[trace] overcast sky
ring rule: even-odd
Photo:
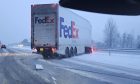
[[[57,0],[11,0],[13,1],[5,0],[1,0],[0,3],[1,3],[0,8],[0,39],[2,42],[7,44],[10,43],[18,42],[26,38],[30,39],[30,29],[31,21],[30,23],[31,18],[30,14],[31,12],[30,8],[31,4],[40,4],[55,3],[59,1]],[[104,27],[107,22],[107,21],[109,18],[113,18],[117,25],[119,33],[127,32],[125,33],[131,33],[135,35],[135,36],[139,34],[140,32],[140,16],[123,16],[109,15],[94,13],[85,12],[81,11],[75,11],[74,9],[74,12],[85,18],[91,22],[93,28],[92,35],[93,40],[98,41],[102,41],[104,36],[103,35],[103,31],[105,27]]]

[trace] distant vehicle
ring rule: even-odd
[[[6,49],[6,45],[2,44],[1,47],[1,49],[4,48]]]
[[[37,49],[37,52],[49,55],[49,56],[56,55],[56,54],[59,55],[63,56],[68,57],[83,53],[90,53],[91,51],[91,37],[92,27],[88,20],[85,19],[69,10],[70,9],[64,8],[62,7],[57,4],[41,4],[39,5],[32,5],[31,8],[31,47],[32,49],[35,48]]]

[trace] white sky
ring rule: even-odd
[[[31,4],[40,4],[55,3],[59,1],[57,0],[11,0],[13,1],[5,0],[1,0],[0,3],[1,3],[0,8],[0,40],[4,43],[11,43],[18,42],[26,38],[30,39],[30,28],[31,22],[30,15],[31,11],[30,8]],[[88,20],[89,20],[92,25],[93,29],[93,36],[92,34],[93,40],[98,41],[102,41],[104,36],[103,37],[103,33],[104,27],[106,23],[109,18],[113,18],[116,22],[118,27],[118,29],[120,32],[121,33],[125,32],[135,34],[135,35],[139,34],[140,28],[140,16],[123,16],[109,15],[94,13],[85,12],[77,11],[74,10],[74,12],[82,16]]]

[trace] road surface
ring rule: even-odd
[[[14,53],[13,51],[6,49],[8,50],[2,49],[0,49],[0,55],[1,53],[0,60],[0,84],[47,84],[44,80],[33,74],[29,72],[20,65],[19,65],[15,59],[14,60],[14,56],[7,55],[10,53]],[[7,52],[4,51],[9,51]],[[3,54],[4,56],[1,55]]]
[[[1,84],[42,84],[44,83],[42,79],[40,78],[46,78],[50,80],[51,84],[140,84],[140,71],[122,67],[108,65],[100,63],[83,61],[78,59],[74,58],[56,59],[52,59],[46,60],[39,58],[40,59],[32,58],[32,56],[1,56],[0,57],[0,67],[1,65],[0,72],[0,78]],[[41,76],[37,76],[29,72],[17,63],[16,60],[20,60],[22,64],[23,64],[29,68],[30,70],[34,71],[40,75]],[[35,65],[38,64],[42,65],[44,69],[42,70],[35,70]],[[8,52],[11,52],[10,48],[9,50],[7,49]],[[22,52],[21,50],[18,51]],[[0,51],[0,52],[4,52],[2,51]],[[16,58],[14,59],[13,57],[14,57]]]

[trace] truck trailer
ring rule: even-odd
[[[31,47],[32,49],[36,49],[38,53],[42,53],[47,55],[44,56],[52,56],[56,55],[59,56],[63,56],[68,57],[84,53],[90,53],[91,51],[91,37],[92,27],[89,21],[75,13],[70,10],[70,9],[62,7],[58,4],[34,4],[36,5],[31,5]]]

